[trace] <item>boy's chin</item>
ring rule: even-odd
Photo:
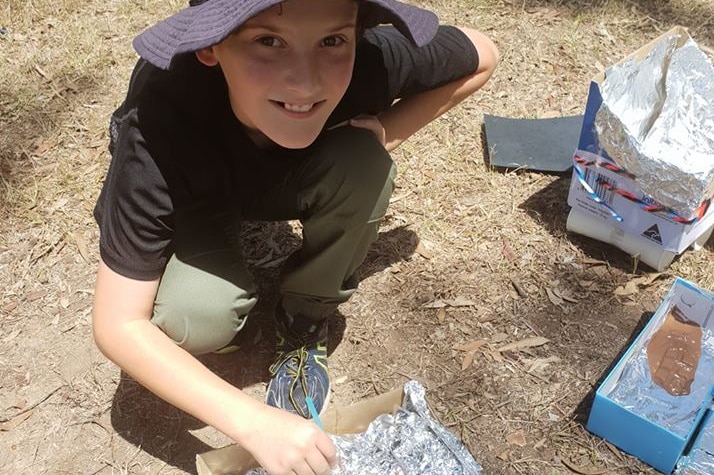
[[[320,130],[313,133],[289,134],[271,134],[268,138],[281,147],[288,149],[303,149],[312,145],[319,135]]]

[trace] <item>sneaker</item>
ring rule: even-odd
[[[295,320],[286,315],[288,322],[277,322],[277,357],[275,362],[269,369],[271,377],[267,390],[266,404],[281,408],[306,418],[312,418],[305,400],[307,396],[311,397],[319,414],[328,404],[330,393],[330,384],[327,365],[327,324],[308,321]]]

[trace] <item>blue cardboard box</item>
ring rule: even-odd
[[[691,420],[687,419],[683,424],[685,430],[678,433],[644,416],[638,408],[626,408],[612,396],[627,371],[627,366],[645,347],[653,335],[661,326],[664,320],[674,305],[686,306],[687,316],[704,330],[714,331],[714,295],[681,278],[677,278],[653,316],[597,390],[587,425],[588,430],[610,442],[624,451],[637,457],[662,472],[668,474],[672,472],[697,435],[714,397],[714,368],[706,366],[703,351],[692,388],[697,384],[703,389],[697,395],[693,390],[688,404],[695,409]],[[708,361],[714,361],[710,355]]]

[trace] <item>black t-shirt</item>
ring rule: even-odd
[[[117,273],[139,280],[150,280],[160,277],[172,250],[172,240],[176,223],[187,210],[202,206],[222,206],[229,194],[247,178],[240,164],[265,152],[255,146],[233,114],[228,98],[226,83],[220,68],[202,65],[192,53],[174,60],[172,70],[162,70],[140,59],[132,74],[126,99],[112,116],[110,126],[112,161],[94,212],[100,231],[100,254],[105,263]],[[416,48],[392,27],[379,27],[367,30],[357,47],[353,77],[346,93],[326,123],[325,128],[360,114],[376,114],[387,109],[394,101],[445,84],[475,71],[478,64],[477,52],[467,37],[455,27],[441,26],[434,40],[423,48]]]

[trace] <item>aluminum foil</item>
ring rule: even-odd
[[[410,381],[404,385],[404,401],[402,407],[396,411],[394,415],[386,414],[375,419],[363,433],[339,436],[330,436],[337,448],[341,466],[333,471],[333,475],[481,475],[481,468],[461,442],[450,432],[431,417],[425,398],[425,388],[417,381]],[[249,471],[246,475],[263,475],[268,474],[263,469]]]
[[[642,59],[631,58],[606,70],[604,80],[600,85],[603,102],[596,116],[595,124],[599,145],[618,165],[636,176],[636,181],[644,193],[683,218],[691,219],[702,202],[714,194],[714,64],[689,36],[672,34],[665,37]]]
[[[675,475],[709,475],[714,474],[714,420],[710,417],[705,425],[704,425],[692,451],[679,462]]]
[[[696,417],[703,406],[709,403],[709,394],[714,383],[714,331],[705,327],[702,334],[702,352],[690,393],[685,396],[672,396],[653,381],[650,374],[647,356],[647,341],[637,348],[626,363],[619,380],[608,397],[627,409],[684,438],[689,435]]]

